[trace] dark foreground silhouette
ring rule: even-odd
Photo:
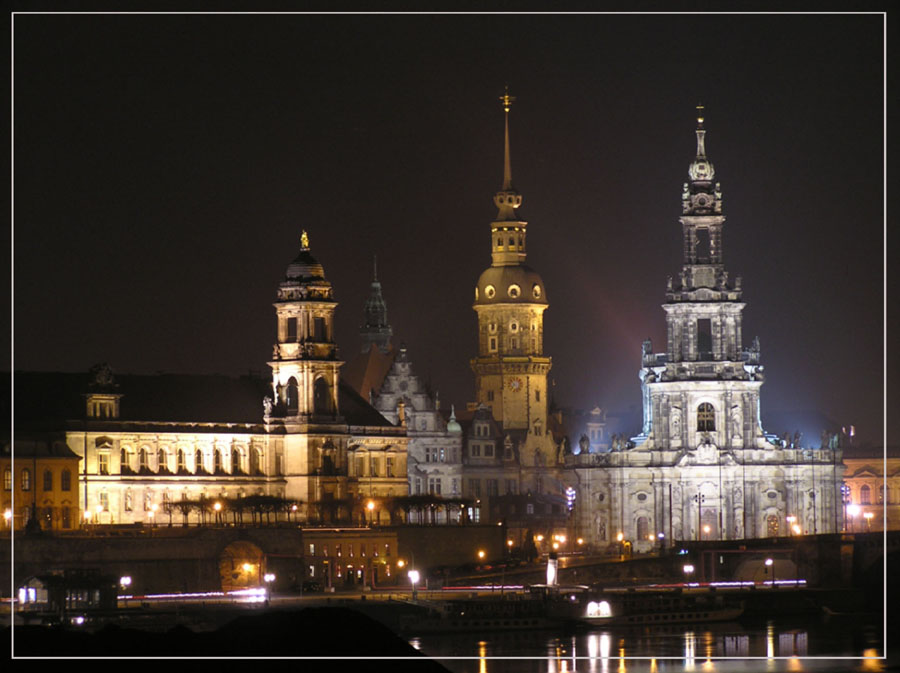
[[[16,626],[14,633],[14,657],[51,657],[55,656],[84,657],[364,657],[369,660],[354,661],[351,665],[358,670],[375,670],[379,662],[370,660],[376,657],[407,658],[416,671],[446,673],[447,669],[432,661],[380,623],[355,610],[338,607],[317,607],[294,611],[282,610],[238,617],[215,631],[195,632],[184,626],[176,626],[164,632],[153,632],[108,625],[92,633],[71,629],[36,626]],[[8,626],[4,638],[9,642]],[[382,670],[387,662],[380,661]],[[396,662],[389,665],[396,670]]]

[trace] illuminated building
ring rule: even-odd
[[[843,479],[845,490],[844,512],[845,518],[845,529],[854,532],[892,530],[900,530],[900,458],[892,456],[875,455],[868,457],[845,457],[843,461],[846,469]],[[866,518],[867,512],[871,516]]]
[[[480,276],[475,287],[473,307],[477,315],[478,354],[470,361],[475,377],[476,402],[470,410],[473,414],[467,437],[463,461],[464,494],[480,503],[482,512],[490,511],[491,500],[524,494],[555,496],[559,503],[541,503],[541,507],[560,508],[565,488],[560,478],[561,447],[552,434],[548,408],[550,359],[543,351],[543,315],[549,304],[543,281],[538,273],[526,265],[527,223],[517,213],[523,199],[512,183],[509,132],[509,110],[513,98],[507,94],[501,98],[505,112],[504,171],[502,187],[493,197],[498,213],[490,228],[491,265]],[[564,522],[564,508],[557,511]]]
[[[380,502],[407,493],[407,440],[405,428],[392,425],[339,378],[340,360],[333,333],[334,311],[337,305],[321,264],[312,255],[304,231],[299,252],[279,286],[276,301],[277,335],[270,363],[271,378],[174,375],[114,377],[107,366],[96,366],[89,376],[72,374],[15,373],[17,460],[20,434],[32,428],[47,428],[64,433],[65,443],[76,455],[77,505],[88,514],[87,524],[179,525],[252,518],[257,512],[252,497],[263,496],[270,514],[299,523],[352,522],[387,522],[402,515],[382,505],[367,519],[363,498]],[[212,509],[216,502],[224,503],[225,511]]]
[[[3,529],[23,529],[33,520],[40,523],[42,530],[71,530],[79,527],[81,517],[78,498],[78,481],[79,457],[66,446],[64,434],[17,435],[14,445],[15,460],[13,462],[9,444],[4,445],[0,454],[0,471],[3,475],[2,508],[4,514]]]
[[[665,353],[653,353],[650,341],[643,342],[640,378],[642,383],[643,423],[641,433],[629,441],[614,441],[610,451],[572,455],[566,460],[576,474],[578,533],[597,546],[612,545],[619,533],[640,552],[667,540],[736,539],[790,535],[786,521],[792,515],[803,533],[827,533],[840,531],[841,511],[840,485],[843,472],[840,448],[800,449],[764,432],[760,418],[760,389],[764,380],[758,339],[747,348],[742,339],[743,290],[740,277],[731,278],[723,263],[723,195],[706,150],[702,113],[696,130],[697,150],[682,195],[683,266],[679,278],[669,280],[664,305],[668,335]]]

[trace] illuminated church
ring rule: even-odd
[[[576,529],[597,547],[622,543],[632,545],[635,551],[645,551],[671,540],[704,540],[772,537],[794,533],[828,533],[840,531],[842,515],[840,488],[843,471],[840,449],[808,449],[787,445],[763,430],[760,417],[760,390],[764,380],[757,338],[746,348],[742,338],[742,278],[731,278],[723,263],[723,194],[706,151],[702,108],[698,108],[697,148],[682,195],[683,266],[679,276],[668,280],[665,304],[667,335],[665,352],[654,353],[649,340],[643,343],[640,373],[644,420],[640,434],[603,452],[577,452],[567,458],[578,494]]]

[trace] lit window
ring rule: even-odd
[[[22,470],[21,477],[22,491],[31,491],[31,473],[29,469],[26,468]]]
[[[715,411],[712,405],[708,403],[703,403],[699,405],[697,412],[697,430],[701,432],[708,432],[715,431]]]
[[[865,505],[871,504],[871,491],[869,486],[864,484],[860,489],[860,504]]]
[[[6,468],[4,471],[4,490],[11,491],[12,487],[12,473],[10,468]]]
[[[99,502],[101,509],[104,513],[109,511],[109,494],[105,491],[101,491],[99,495]]]
[[[99,454],[98,459],[98,473],[101,475],[109,475],[109,453],[104,451]]]

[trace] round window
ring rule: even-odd
[[[637,495],[637,499],[642,502],[647,500],[647,494],[645,493],[640,493]]]
[[[486,298],[490,299],[494,297],[495,295],[495,288],[491,285],[487,285],[485,288],[485,294]]]
[[[533,295],[535,299],[539,299],[542,295],[542,291],[540,286],[536,283],[533,287]]]
[[[514,299],[519,297],[521,293],[520,287],[516,284],[511,284],[508,289],[508,293],[509,297],[514,298]]]
[[[477,287],[475,289],[475,300],[478,301],[479,297],[479,291]]]

